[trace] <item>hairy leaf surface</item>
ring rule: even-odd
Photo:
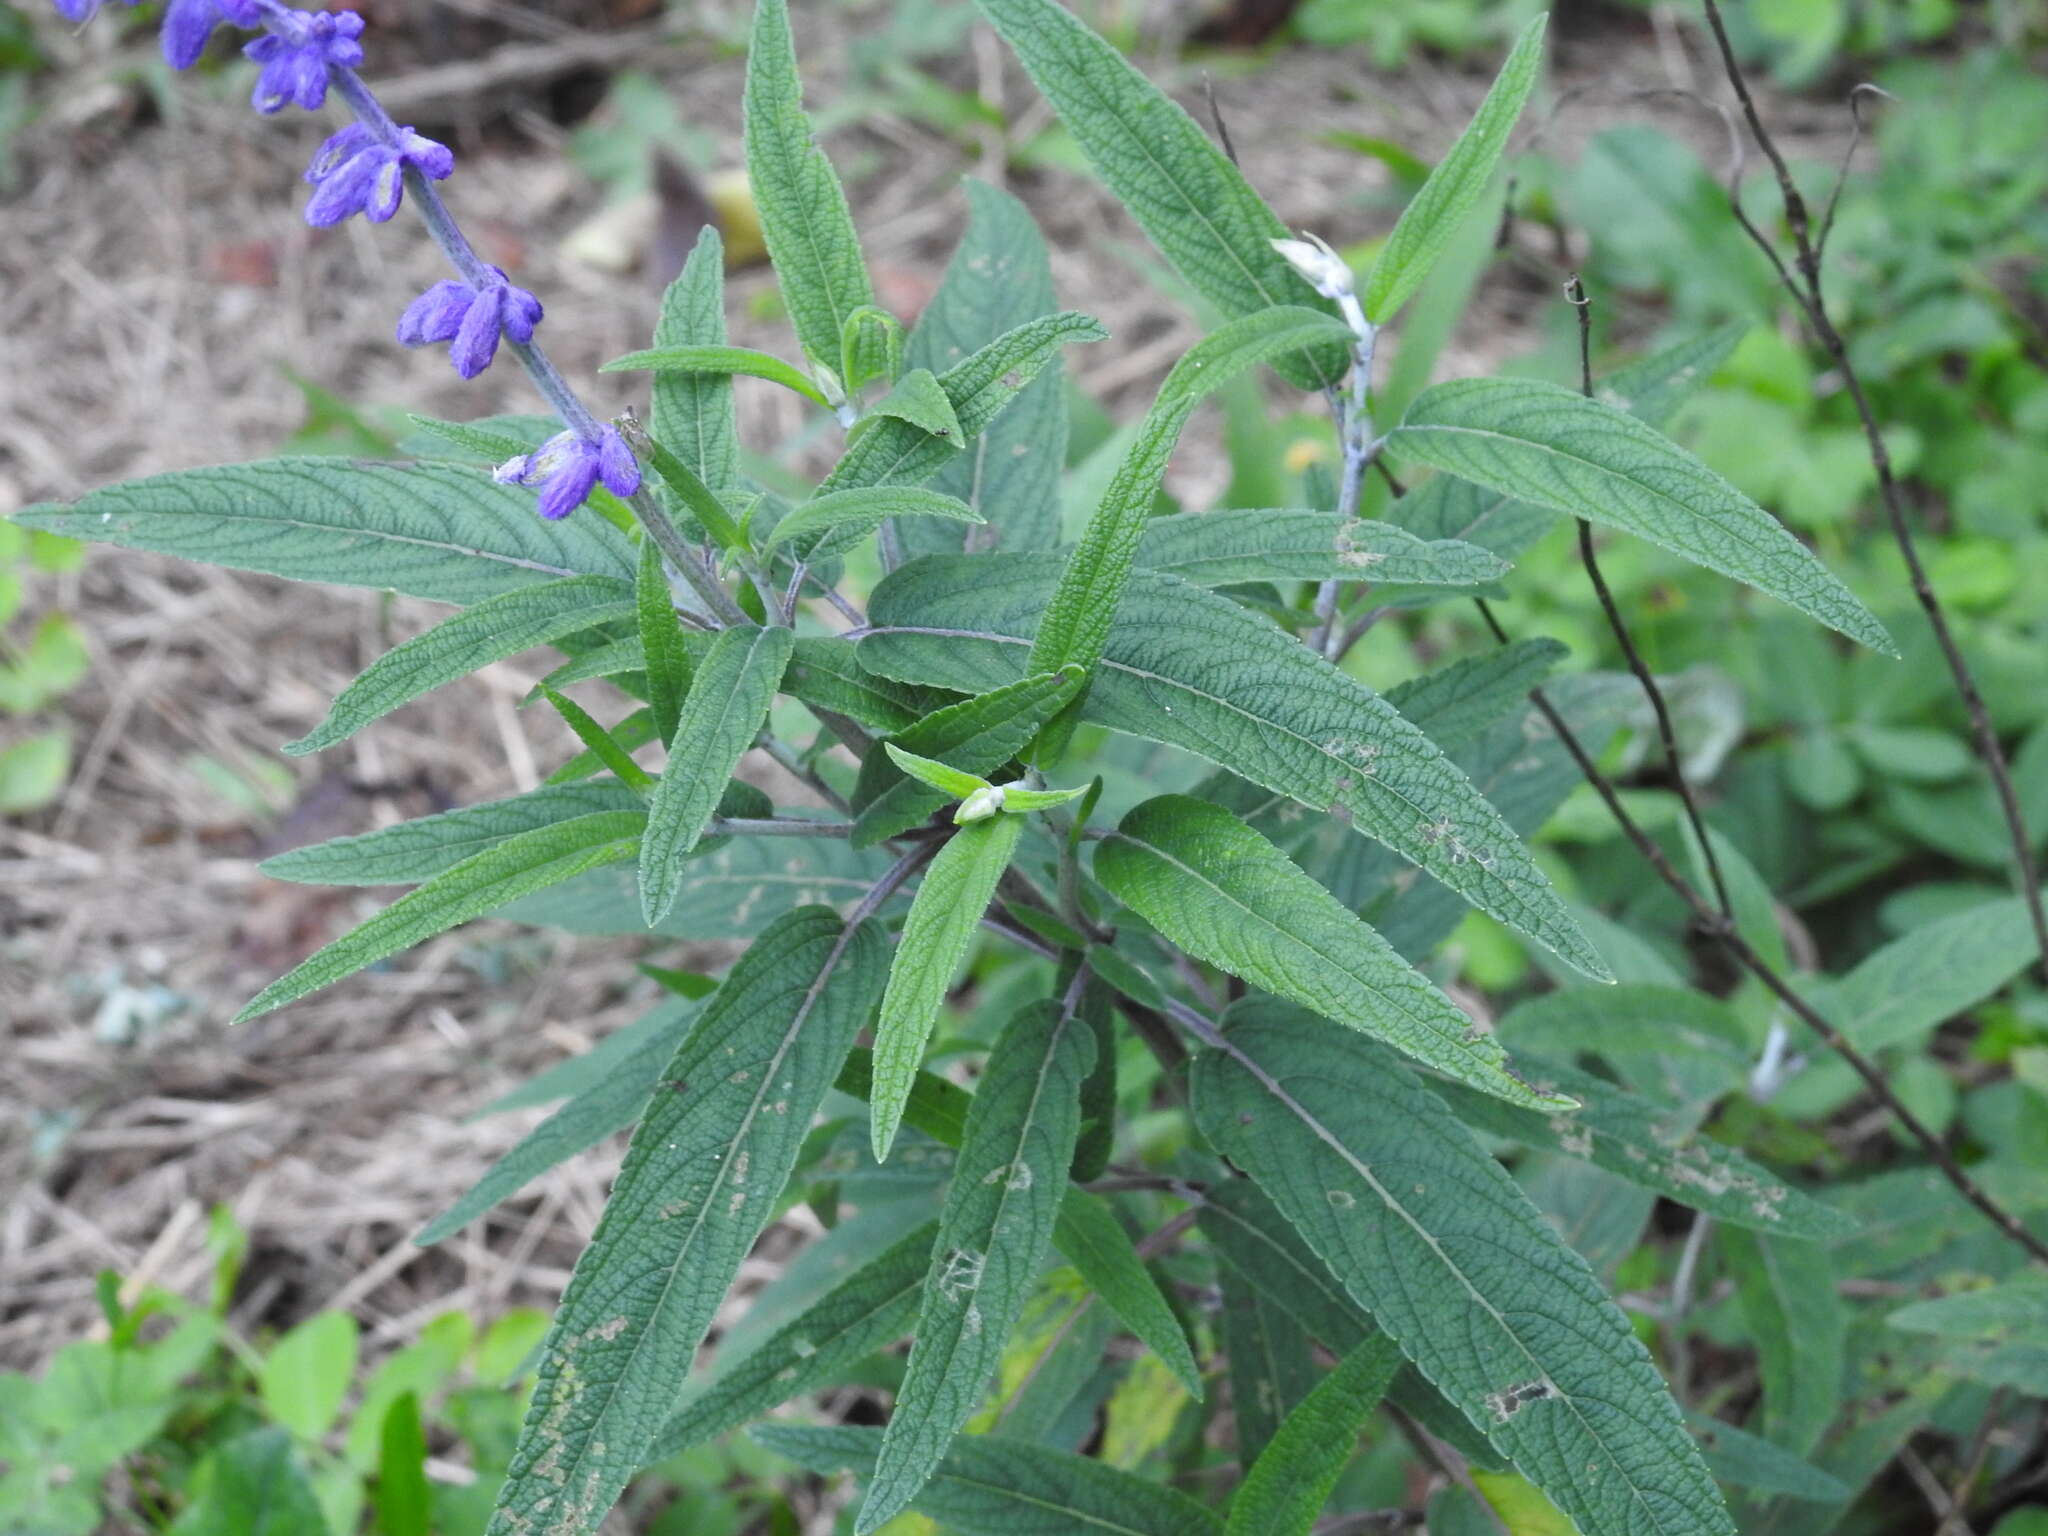
[[[1102,178],[1187,281],[1231,318],[1279,305],[1306,305],[1333,310],[1270,244],[1290,233],[1208,135],[1113,47],[1053,0],[977,0],[978,7],[1007,41]],[[1320,388],[1341,378],[1347,362],[1345,345],[1326,342],[1283,364],[1282,373],[1303,388]]]
[[[643,1462],[738,1265],[776,1204],[810,1121],[881,987],[886,944],[870,926],[846,930],[831,913],[807,909],[784,919],[749,948],[672,1061],[634,1137],[601,1221],[573,1274],[546,1341],[539,1377],[489,1530],[493,1536],[515,1536],[540,1528],[569,1532],[593,1529]]]
[[[1560,386],[1524,379],[1467,379],[1436,385],[1419,396],[1389,440],[1390,450],[1501,493],[1630,532],[1786,602],[1821,623],[1888,655],[1897,651],[1883,625],[1784,526],[1701,461],[1634,416]]]
[[[885,486],[853,489],[826,494],[798,506],[778,524],[763,546],[764,554],[795,542],[808,560],[823,560],[853,547],[865,536],[892,518],[940,518],[968,524],[982,523],[982,516],[964,502],[931,489],[908,486]]]
[[[1073,1536],[1077,1533],[1099,1533],[1103,1536],[1221,1536],[1221,1524],[1207,1508],[1182,1493],[1082,1456],[1019,1441],[986,1436],[960,1437],[914,1500],[913,1508],[964,1536]],[[867,1475],[875,1466],[884,1431],[849,1427],[816,1428],[777,1424],[758,1427],[750,1433],[763,1446],[819,1473],[850,1469]]]
[[[1589,1536],[1734,1532],[1720,1499],[1647,1353],[1593,1275],[1464,1128],[1387,1053],[1285,1009],[1242,1009],[1221,1047],[1202,1051],[1192,1074],[1197,1121],[1222,1152],[1248,1171],[1423,1373]]]
[[[831,403],[806,373],[779,357],[752,349],[720,344],[694,344],[655,347],[626,354],[605,363],[599,372],[653,372],[657,375],[713,375],[728,378],[741,374],[779,384],[829,410]]]
[[[838,367],[843,324],[853,312],[875,302],[845,195],[828,159],[816,144],[805,112],[786,0],[758,0],[748,52],[744,100],[744,138],[748,177],[775,272],[801,346],[810,358]]]
[[[251,1019],[512,901],[601,866],[636,858],[647,816],[641,811],[608,811],[584,815],[518,833],[462,860],[403,896],[345,936],[328,945],[263,990],[237,1015],[236,1023]]]
[[[749,628],[722,631],[698,668],[681,710],[668,763],[651,800],[639,868],[644,920],[652,928],[673,908],[683,879],[683,861],[702,835],[733,772],[761,728],[793,650],[794,636],[787,628]]]
[[[1084,716],[1119,731],[1180,747],[1322,813],[1333,814],[1422,868],[1458,894],[1597,978],[1607,970],[1509,826],[1431,740],[1380,698],[1267,621],[1223,597],[1167,576],[1136,571],[1084,703]],[[1053,556],[928,557],[894,573],[877,588],[869,609],[875,632],[860,642],[862,663],[887,675],[979,694],[1013,681],[1021,674],[1058,566]]]
[[[1002,1357],[1004,1346],[1034,1282],[1058,1212],[1079,1128],[1079,1088],[1093,1061],[1093,1032],[1075,1011],[1045,1002],[1020,1011],[997,1038],[969,1110],[965,1134],[941,1217],[909,1362],[855,1529],[865,1536],[908,1506],[939,1465]]]
[[[658,736],[665,743],[672,743],[694,669],[674,604],[664,560],[651,538],[643,546],[636,586],[637,626],[648,684],[650,713]]]
[[[1195,1399],[1203,1398],[1199,1373],[1186,1332],[1138,1254],[1137,1249],[1105,1199],[1078,1187],[1069,1188],[1061,1204],[1053,1235],[1054,1244],[1123,1324],[1154,1352]]]
[[[499,485],[472,467],[443,463],[409,466],[366,465],[335,458],[286,458],[140,478],[95,491],[69,506],[29,506],[10,519],[24,527],[304,581],[394,590],[411,596],[464,604],[567,577],[590,574],[631,582],[634,556],[626,537],[601,518],[538,519],[529,490]]]
[[[1772,1441],[1801,1456],[1813,1450],[1840,1410],[1843,1396],[1848,1314],[1836,1291],[1836,1269],[1824,1247],[1731,1228],[1716,1235],[1735,1281],[1737,1304],[1756,1349],[1763,1388],[1763,1433]]]
[[[737,486],[739,444],[732,383],[729,375],[670,372],[656,375],[651,388],[650,424],[653,438],[673,453],[708,486],[717,489]],[[724,247],[716,223],[705,224],[682,271],[665,292],[653,339],[655,348],[726,345],[727,335],[724,308]]]
[[[1155,518],[1146,523],[1136,559],[1139,565],[1209,587],[1251,582],[1313,579],[1464,587],[1495,581],[1509,570],[1508,564],[1483,548],[1453,540],[1428,541],[1392,524],[1348,518],[1338,513],[1299,509],[1232,509]]]
[[[1355,1449],[1359,1433],[1403,1362],[1392,1342],[1383,1335],[1370,1339],[1346,1356],[1288,1416],[1235,1492],[1229,1508],[1226,1536],[1306,1536]]]
[[[1501,1044],[1393,951],[1392,947],[1265,839],[1224,808],[1186,796],[1162,796],[1139,804],[1095,851],[1094,872],[1105,888],[1188,954],[1307,1007],[1317,1014],[1389,1044],[1457,1081],[1515,1104],[1549,1112],[1575,1107],[1572,1098],[1536,1088],[1509,1070]]]
[[[1024,825],[1021,817],[1000,815],[958,828],[922,876],[898,945],[874,1039],[874,1089],[872,1102],[872,1142],[877,1162],[885,1160],[902,1116],[904,1104],[943,1000],[978,930],[978,924],[1014,852]]]

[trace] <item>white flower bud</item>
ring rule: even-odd
[[[1002,810],[1005,800],[1005,789],[1000,786],[983,786],[961,801],[953,819],[958,824],[966,824],[992,817]]]
[[[1310,234],[1303,240],[1278,238],[1269,242],[1323,297],[1339,300],[1354,293],[1354,275],[1349,265],[1320,237]]]

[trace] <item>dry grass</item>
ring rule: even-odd
[[[76,780],[55,810],[0,825],[0,1023],[7,1063],[0,1101],[0,1366],[30,1366],[94,1322],[93,1274],[104,1266],[194,1295],[206,1286],[205,1208],[226,1203],[255,1238],[240,1323],[283,1326],[323,1306],[352,1309],[381,1343],[402,1340],[438,1310],[552,1304],[601,1207],[609,1161],[581,1158],[432,1254],[407,1241],[533,1122],[531,1114],[466,1125],[460,1117],[493,1093],[632,1017],[652,995],[623,962],[631,943],[570,942],[485,923],[244,1029],[224,1022],[247,994],[375,904],[377,896],[276,886],[254,872],[263,852],[525,787],[566,752],[566,733],[514,706],[541,668],[507,663],[400,712],[318,762],[278,757],[358,667],[434,617],[429,608],[104,550],[45,595],[83,620],[95,655],[91,679],[62,705],[80,748]],[[23,146],[27,182],[0,210],[0,509],[154,471],[265,454],[302,422],[288,368],[353,401],[461,417],[533,407],[512,367],[465,386],[435,353],[406,353],[389,336],[402,303],[442,273],[416,224],[309,231],[297,218],[297,170],[326,128],[302,116],[256,120],[241,103],[242,74],[178,82],[168,120],[139,128],[104,26],[66,44],[75,81]],[[1351,57],[1297,51],[1219,87],[1247,171],[1286,217],[1345,240],[1385,224],[1353,195],[1379,171],[1314,139],[1324,124],[1390,135],[1430,155],[1447,143],[1484,88],[1482,77],[1421,63],[1397,81],[1372,77]],[[632,403],[633,382],[594,374],[597,362],[644,343],[654,309],[652,283],[564,264],[555,254],[596,205],[528,113],[524,142],[467,146],[450,197],[483,252],[547,299],[549,346],[606,410]],[[1132,275],[1141,239],[1102,191],[1062,175],[1019,184],[1046,224],[1063,301],[1102,315],[1122,341],[1074,359],[1083,384],[1126,412],[1196,334],[1189,319]],[[864,166],[855,203],[887,297],[908,310],[929,290],[963,214],[953,179],[1002,166],[894,118],[875,117],[833,141],[841,163]],[[1520,345],[1543,282],[1512,275],[1491,285],[1443,365],[1469,373]],[[682,45],[646,61],[736,155],[738,64]],[[1567,56],[1568,75],[1665,83],[1666,65],[1648,37],[1615,59]],[[785,440],[799,420],[789,398],[744,386],[745,431],[757,447]],[[814,101],[832,98],[835,9],[801,20]],[[1023,104],[1022,77],[984,45],[955,73]],[[744,341],[786,350],[777,326],[742,321],[767,278],[737,277],[731,307]],[[1222,459],[1198,437],[1175,472],[1196,499],[1222,480]],[[1719,127],[1668,101],[1655,115],[1714,137]],[[1602,113],[1589,106],[1559,129],[1578,137]]]

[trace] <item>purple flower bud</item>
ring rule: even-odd
[[[412,347],[438,342],[452,342],[450,359],[460,376],[473,379],[491,364],[502,333],[521,344],[529,342],[543,313],[541,303],[529,292],[511,285],[501,269],[490,268],[495,277],[478,291],[461,282],[445,281],[436,284],[408,306],[398,326],[398,341]]]
[[[254,29],[262,24],[262,10],[257,0],[170,0],[164,15],[161,39],[163,55],[173,68],[182,70],[195,64],[204,51],[215,27],[223,21],[241,28]]]
[[[399,208],[403,190],[402,171],[408,167],[433,180],[445,179],[453,169],[453,154],[444,146],[417,134],[409,127],[397,127],[398,143],[387,143],[362,123],[351,124],[331,136],[316,153],[304,179],[315,187],[303,215],[314,227],[329,227],[360,211],[373,222],[387,222]]]
[[[354,12],[293,13],[272,20],[275,28],[244,47],[245,56],[263,66],[251,102],[260,113],[275,113],[290,101],[310,111],[321,107],[326,97],[330,66],[354,68],[364,60],[358,39],[365,27],[362,18]]]
[[[599,427],[594,441],[567,430],[551,438],[532,454],[519,456],[498,467],[493,476],[501,484],[539,485],[538,511],[545,520],[560,520],[584,502],[598,482],[622,498],[634,494],[641,485],[641,472],[636,459],[616,430],[608,425]]]

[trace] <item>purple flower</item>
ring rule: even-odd
[[[540,485],[538,510],[544,519],[559,520],[582,504],[598,482],[620,497],[632,496],[641,486],[641,474],[637,460],[614,427],[600,426],[595,439],[583,438],[573,431],[560,432],[533,453],[509,460],[493,473],[499,484]]]
[[[241,28],[253,29],[262,25],[262,10],[257,0],[170,0],[164,15],[161,39],[163,54],[173,68],[182,70],[195,64],[205,49],[215,27],[223,21]]]
[[[303,215],[314,227],[329,227],[360,211],[373,222],[389,221],[399,207],[403,189],[402,172],[408,167],[433,180],[445,179],[453,169],[453,154],[444,146],[417,134],[409,127],[396,128],[397,143],[388,143],[361,123],[351,124],[331,136],[318,150],[304,177],[315,188]]]
[[[56,10],[69,22],[75,25],[82,25],[90,21],[100,8],[103,0],[53,0]],[[123,0],[132,8],[139,0]]]
[[[490,365],[502,334],[521,344],[529,342],[544,310],[534,294],[510,284],[501,268],[490,268],[495,278],[478,289],[457,281],[440,281],[415,300],[405,311],[398,326],[397,339],[410,348],[438,342],[451,342],[450,360],[464,379],[474,378]]]
[[[326,97],[330,66],[351,68],[363,62],[363,52],[357,40],[365,27],[362,18],[354,12],[293,13],[273,19],[273,26],[285,29],[267,32],[244,48],[245,56],[263,66],[251,100],[257,111],[271,115],[291,101],[308,110],[319,109]]]

